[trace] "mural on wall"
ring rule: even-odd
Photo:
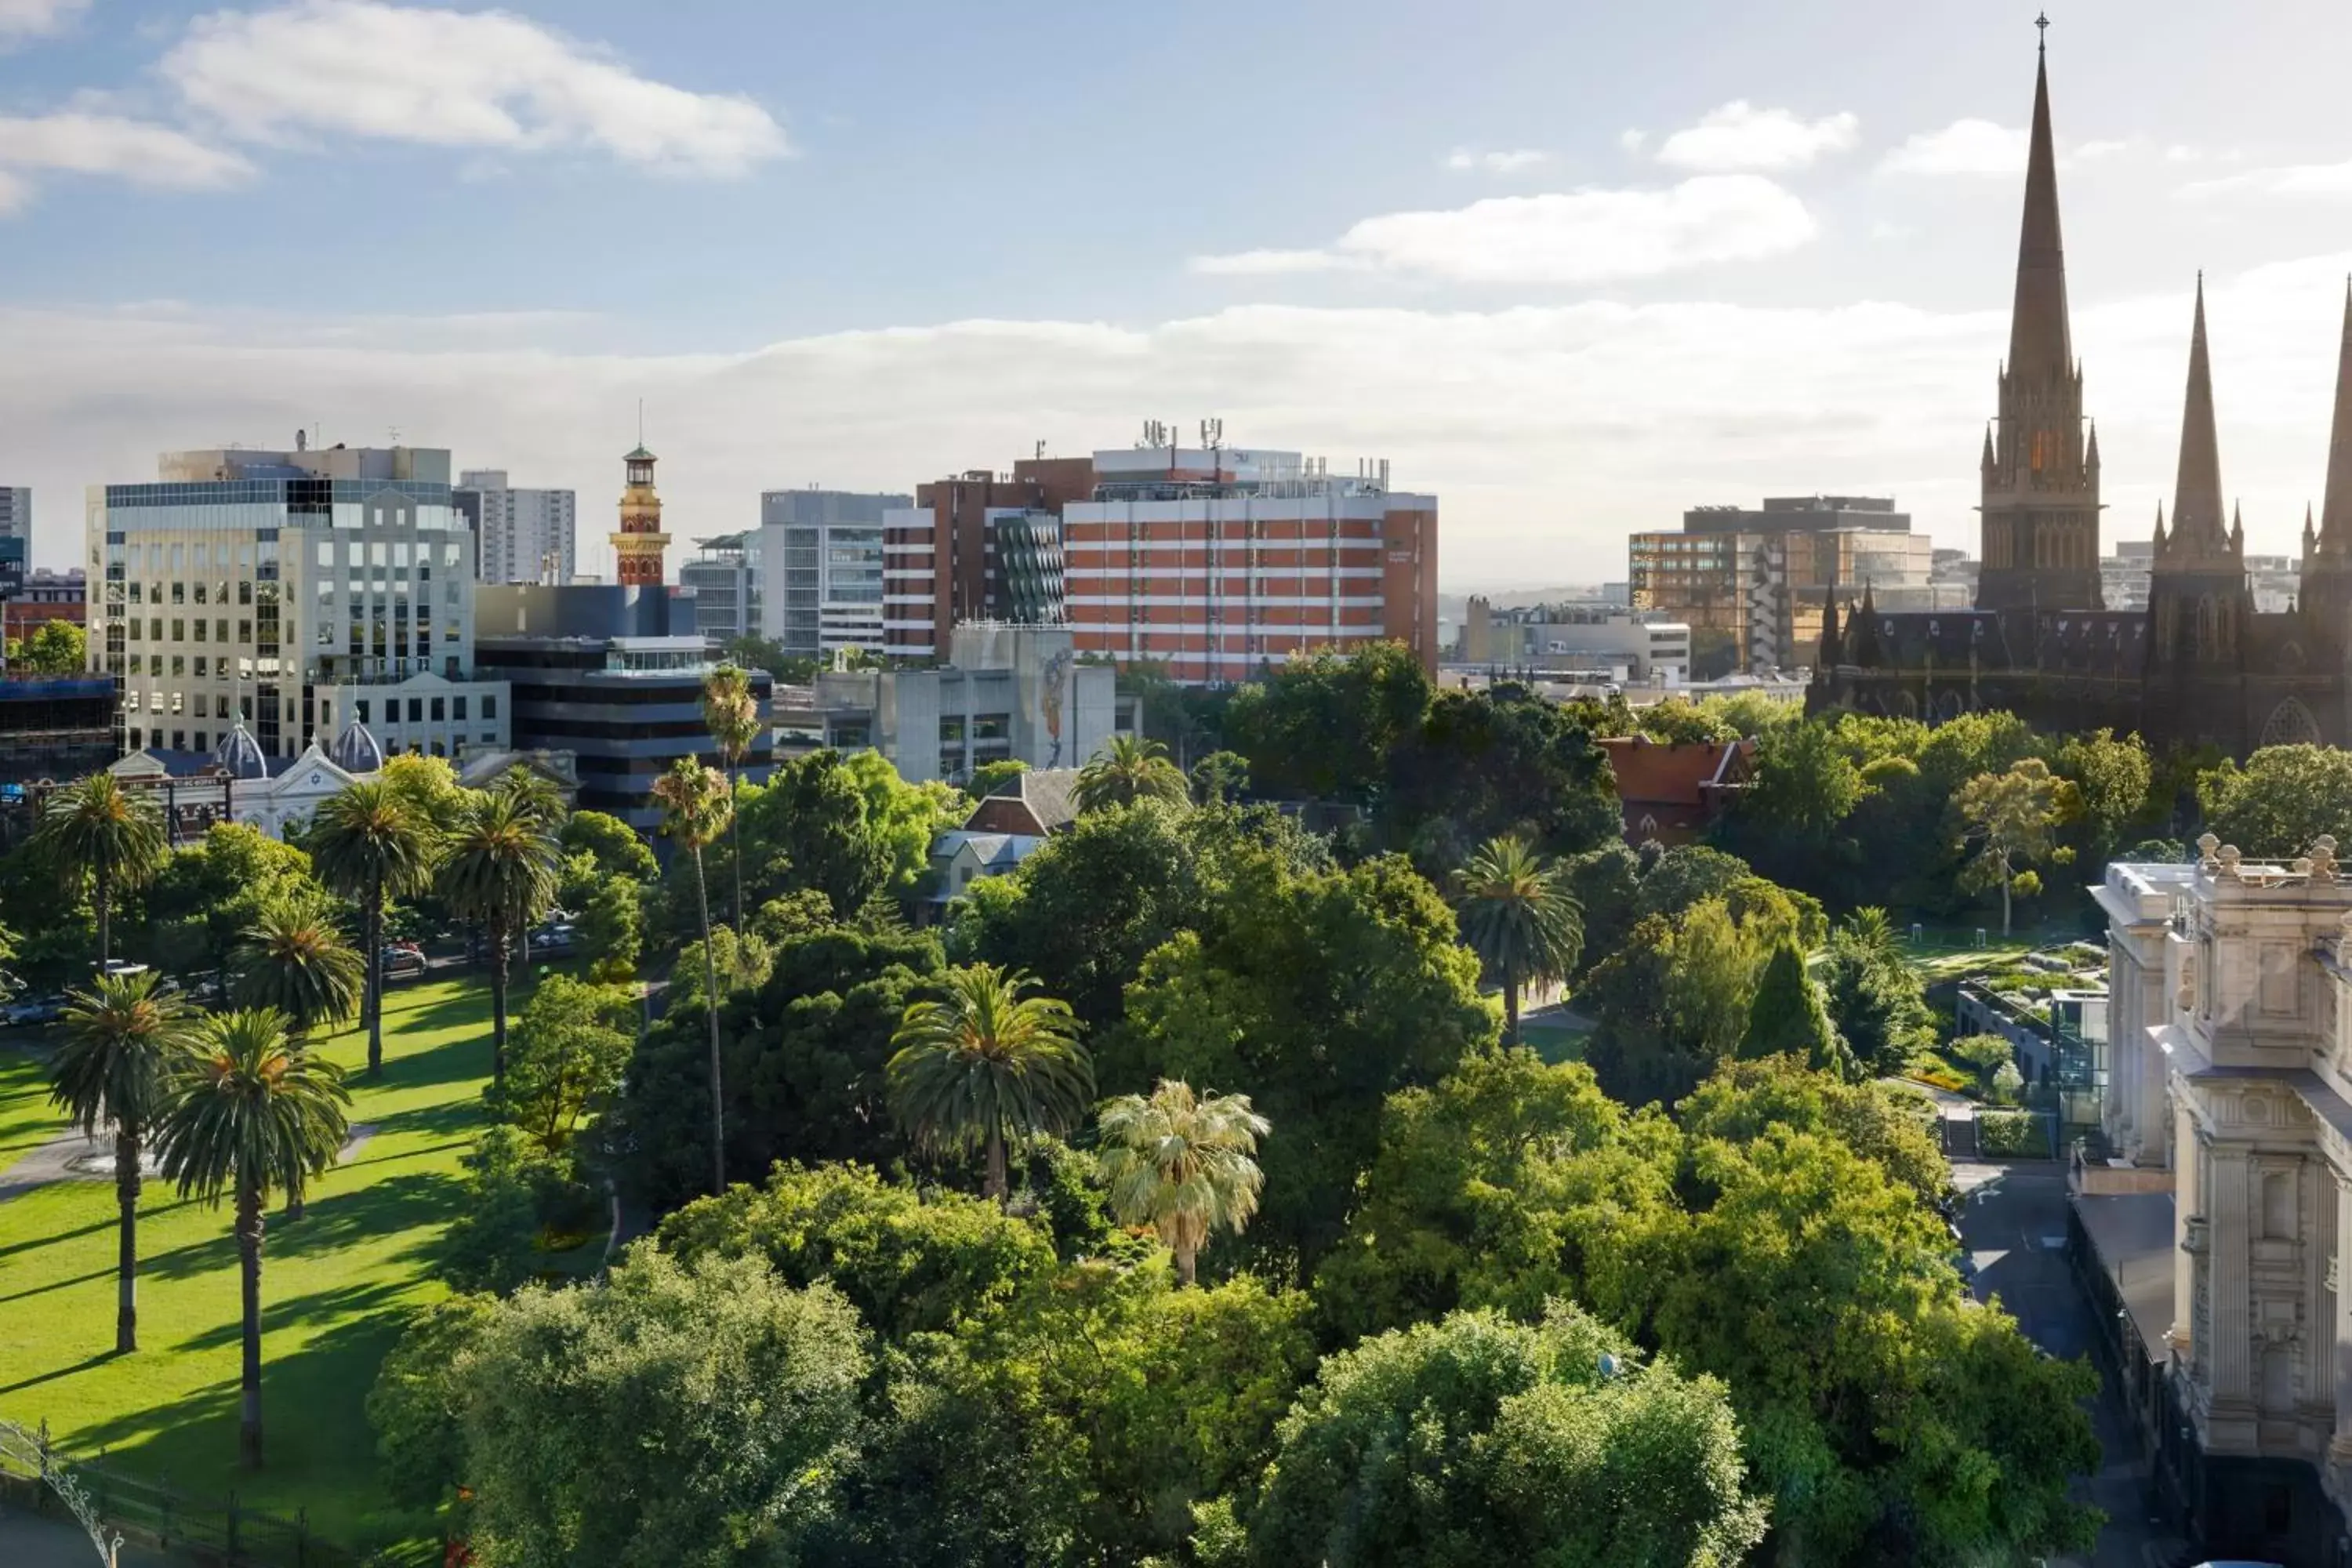
[[[1075,654],[1069,647],[1064,647],[1050,657],[1043,668],[1040,682],[1040,710],[1043,726],[1051,743],[1047,768],[1060,767],[1063,743],[1063,719],[1066,703],[1066,692],[1075,663]]]

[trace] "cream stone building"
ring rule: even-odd
[[[2113,1159],[2076,1162],[2077,1256],[2095,1295],[2109,1307],[2125,1386],[2149,1445],[2160,1491],[2208,1552],[2331,1567],[2352,1560],[2343,1523],[2352,1494],[2352,1300],[2339,1272],[2352,1262],[2352,872],[2326,837],[2291,862],[2254,862],[2207,835],[2192,865],[2113,864],[2095,895],[2109,918],[2111,1027],[2101,1122]]]

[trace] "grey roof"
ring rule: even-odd
[[[240,721],[218,742],[212,758],[233,779],[262,779],[271,775],[268,761],[257,742]]]
[[[2168,1192],[2108,1194],[2078,1194],[2072,1200],[2101,1266],[2115,1279],[2144,1350],[2153,1357],[2163,1345],[2175,1314],[2173,1259],[2175,1249],[2174,1195]]]
[[[161,764],[167,775],[173,778],[193,778],[219,773],[219,764],[216,751],[199,752],[184,749],[151,747],[143,748],[143,753]],[[269,776],[275,776],[290,769],[297,758],[268,757],[264,758]]]
[[[991,793],[995,795],[1011,795],[1022,798],[1042,829],[1050,833],[1074,821],[1078,814],[1076,797],[1079,769],[1026,769]]]
[[[328,752],[329,758],[346,772],[356,775],[379,772],[384,764],[384,752],[380,743],[364,724],[355,720],[348,724],[333,742]]]

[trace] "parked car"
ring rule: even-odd
[[[551,924],[540,927],[530,933],[529,947],[531,954],[541,956],[558,956],[571,953],[576,946],[576,929],[568,924]]]
[[[383,976],[386,980],[414,978],[426,973],[427,965],[423,954],[412,946],[393,945],[381,950],[380,959]]]
[[[40,1026],[54,1023],[62,1018],[67,1000],[58,994],[24,1000],[12,1005],[0,1013],[0,1021],[11,1026]]]

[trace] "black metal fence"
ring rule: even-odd
[[[364,1568],[369,1559],[347,1548],[318,1538],[301,1510],[291,1517],[241,1502],[233,1491],[225,1498],[205,1498],[177,1491],[163,1479],[151,1480],[124,1472],[101,1456],[91,1460],[74,1460],[49,1445],[44,1429],[39,1439],[39,1461],[0,1445],[0,1486],[20,1507],[58,1517],[69,1517],[70,1510],[49,1482],[49,1470],[68,1475],[106,1523],[134,1542],[149,1543],[224,1568]]]

